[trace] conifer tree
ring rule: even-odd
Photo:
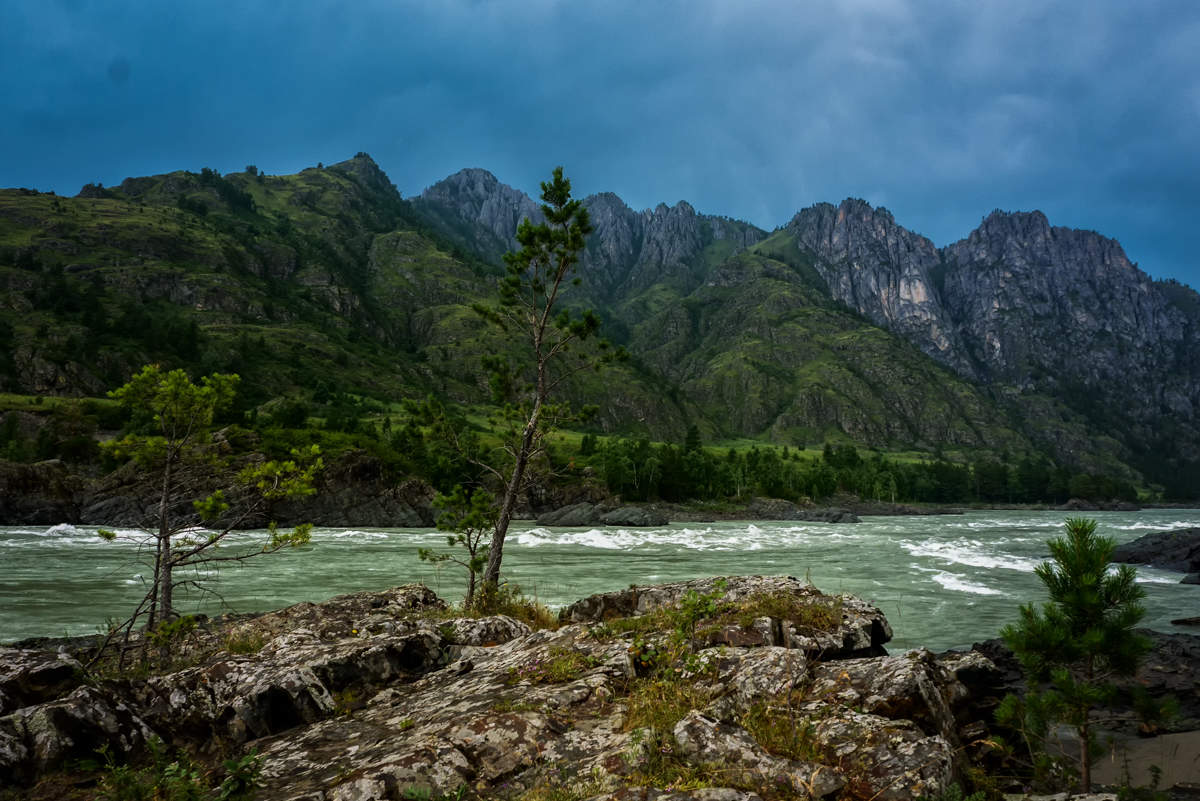
[[[551,422],[566,415],[564,407],[550,402],[563,382],[581,370],[597,367],[603,360],[625,357],[622,349],[610,349],[602,340],[593,353],[576,353],[577,359],[565,361],[573,346],[592,337],[599,328],[599,320],[590,310],[576,316],[561,306],[562,291],[579,280],[573,277],[588,234],[592,231],[587,208],[571,195],[571,183],[556,166],[550,181],[541,183],[543,223],[535,224],[525,218],[515,234],[521,249],[505,253],[507,272],[500,285],[497,306],[476,305],[476,311],[506,332],[527,350],[528,362],[512,365],[503,357],[493,357],[485,361],[494,395],[513,400],[507,406],[520,423],[508,451],[509,467],[505,473],[491,466],[486,466],[503,485],[483,578],[485,592],[498,584],[505,540],[531,460],[542,450],[545,433]]]
[[[1136,569],[1126,564],[1108,572],[1115,542],[1096,535],[1096,521],[1075,518],[1065,521],[1066,537],[1048,542],[1053,561],[1039,565],[1035,572],[1048,591],[1049,601],[1039,610],[1033,603],[1021,606],[1019,622],[1005,627],[1000,633],[1021,663],[1030,687],[1024,701],[1009,695],[998,712],[999,721],[1022,730],[1032,749],[1044,752],[1045,739],[1052,723],[1060,720],[1075,728],[1080,738],[1080,779],[1083,793],[1091,792],[1090,756],[1093,745],[1092,712],[1114,695],[1113,677],[1133,675],[1151,643],[1132,631],[1145,613],[1139,601],[1146,593],[1135,583]]]

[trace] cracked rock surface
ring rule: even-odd
[[[529,790],[568,789],[578,798],[731,801],[798,797],[897,800],[937,795],[958,775],[964,689],[958,673],[987,671],[986,658],[943,662],[924,651],[888,657],[883,647],[891,632],[879,609],[849,596],[827,596],[793,578],[751,576],[683,582],[592,596],[562,611],[560,628],[535,631],[513,617],[452,618],[443,602],[422,586],[356,594],[231,622],[228,632],[262,641],[255,653],[216,652],[198,664],[149,678],[90,681],[69,656],[7,649],[0,653],[0,691],[6,707],[0,721],[0,782],[27,787],[104,744],[115,754],[136,757],[154,737],[210,763],[253,747],[261,756],[262,800],[373,801],[421,794],[516,799]],[[683,613],[702,600],[703,614]]]

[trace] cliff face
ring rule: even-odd
[[[701,280],[708,262],[731,255],[761,240],[766,233],[747,223],[698,213],[685,201],[636,212],[612,192],[585,197],[594,230],[579,268],[589,277],[580,294],[593,302],[618,302],[661,281],[683,288],[694,288]],[[523,193],[498,181],[489,171],[469,168],[453,175],[425,190],[413,204],[420,214],[443,232],[455,235],[464,245],[496,261],[503,252],[516,247],[515,234],[520,221],[528,217],[536,223],[542,219],[539,205]]]
[[[900,334],[961,375],[993,385],[1014,398],[1021,413],[1037,418],[1045,397],[1085,416],[1092,424],[1119,437],[1134,459],[1145,461],[1152,450],[1187,463],[1200,450],[1200,360],[1194,356],[1200,343],[1200,313],[1196,312],[1195,293],[1182,286],[1157,284],[1129,261],[1119,243],[1096,233],[1051,226],[1042,212],[1016,213],[993,212],[967,238],[939,250],[927,239],[896,225],[890,213],[854,199],[835,207],[823,203],[798,213],[785,230],[824,279],[833,296],[878,324]]]
[[[896,224],[890,212],[883,208],[874,209],[862,200],[847,199],[837,207],[822,203],[799,212],[785,228],[801,248],[812,255],[814,267],[820,272],[833,296],[876,322],[908,338],[925,352],[967,376],[976,377],[976,372],[936,288],[935,277],[941,266],[941,255],[931,241]]]
[[[856,435],[926,443],[941,433],[924,418],[931,405],[909,397],[916,370],[910,358],[892,355],[908,381],[902,389],[881,375],[875,351],[844,355],[872,392],[847,393],[831,362],[814,381],[803,376],[814,344],[845,336],[846,322],[830,311],[817,326],[805,325],[801,342],[787,335],[798,314],[810,321],[822,297],[842,304],[911,343],[963,379],[986,386],[1005,411],[992,411],[993,419],[1023,419],[1026,432],[1061,459],[1101,469],[1115,459],[1183,465],[1200,447],[1200,361],[1194,358],[1200,334],[1200,298],[1185,287],[1158,285],[1128,260],[1117,242],[1091,232],[1052,227],[1042,213],[993,213],[966,239],[943,248],[898,224],[889,211],[854,199],[808,207],[771,235],[746,223],[700,214],[686,202],[635,212],[614,194],[606,193],[586,198],[595,229],[579,268],[587,280],[572,298],[600,308],[605,318],[618,324],[637,355],[704,405],[729,405],[733,428],[743,433],[799,427],[813,433],[830,424]],[[480,170],[467,170],[431,187],[414,205],[430,220],[451,220],[474,231],[462,241],[494,259],[511,246],[518,221],[535,207],[531,199]],[[978,429],[988,404],[979,400],[962,430]],[[747,353],[747,340],[772,346],[757,355]],[[894,393],[897,400],[863,404],[866,396],[882,399]],[[879,407],[860,421],[852,410]]]

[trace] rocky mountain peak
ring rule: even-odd
[[[975,375],[971,363],[963,356],[949,318],[938,297],[933,277],[941,265],[941,256],[931,241],[896,224],[890,210],[873,207],[862,199],[848,198],[836,207],[822,202],[798,212],[786,228],[800,249],[808,253],[834,297],[886,327],[905,335],[929,354],[968,375]]]
[[[330,169],[352,177],[365,187],[376,192],[389,193],[398,193],[394,185],[386,174],[373,159],[369,154],[360,151],[353,158],[331,165]]]
[[[481,168],[468,168],[459,171],[424,190],[417,199],[418,204],[431,213],[441,225],[452,231],[458,231],[465,222],[471,232],[468,236],[468,245],[495,258],[515,245],[514,235],[521,221],[526,218],[536,221],[542,220],[541,208],[526,194],[501,182],[490,172]]]

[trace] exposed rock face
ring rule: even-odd
[[[1200,529],[1191,528],[1146,534],[1131,542],[1119,545],[1114,549],[1112,561],[1146,565],[1151,567],[1188,573],[1200,572]]]
[[[446,228],[471,231],[467,235],[469,243],[479,252],[496,256],[514,247],[516,230],[522,220],[528,218],[536,223],[542,220],[540,208],[528,195],[502,183],[488,171],[480,168],[469,168],[460,171],[426,189],[418,199],[421,209],[443,221]]]
[[[83,482],[78,476],[72,474],[64,463],[58,460],[50,460],[27,465],[0,461],[0,521],[7,523],[42,524],[51,525],[64,522],[78,522],[80,515],[80,498]]]
[[[785,619],[759,618],[721,647],[688,646],[667,630],[642,629],[649,641],[676,648],[677,662],[650,665],[632,632],[620,637],[609,627],[583,622],[537,633],[510,617],[441,620],[426,613],[445,605],[423,587],[406,587],[293,607],[237,624],[269,638],[255,654],[221,654],[202,665],[147,679],[78,687],[60,681],[57,657],[5,651],[4,686],[27,687],[0,723],[0,782],[24,784],[103,743],[117,754],[136,753],[151,736],[210,753],[217,743],[253,745],[263,756],[263,799],[389,799],[411,790],[453,794],[464,786],[486,798],[498,792],[588,784],[599,798],[745,800],[774,795],[779,787],[811,798],[888,799],[899,801],[942,793],[959,768],[956,702],[966,691],[955,672],[927,654],[831,662],[842,654],[796,647],[796,628]],[[858,653],[863,643],[884,642],[890,634],[879,611],[853,598],[826,598],[790,578],[732,577],[719,601],[733,608],[766,597],[803,603],[837,603],[845,613],[824,632]],[[670,615],[689,591],[709,592],[720,586],[708,579],[646,589],[634,599],[600,595],[576,606],[597,613],[627,608]],[[664,764],[710,771],[729,785],[691,792],[654,785],[647,765]],[[662,723],[641,725],[633,717],[638,694],[668,692],[680,687],[694,702]],[[803,732],[803,755],[769,733],[783,721]],[[768,632],[786,632],[793,648],[750,642]]]
[[[787,226],[799,245],[814,257],[814,265],[835,297],[877,322],[915,341],[924,351],[966,375],[974,376],[974,368],[935,286],[934,276],[941,266],[941,255],[931,241],[896,224],[890,212],[883,208],[874,209],[863,200],[847,199],[837,207],[824,202],[799,212]]]
[[[1200,344],[1200,319],[1195,293],[1182,286],[1156,283],[1129,261],[1118,242],[1095,233],[1052,226],[1041,212],[1017,213],[993,212],[967,238],[939,250],[928,240],[896,225],[889,211],[850,199],[835,207],[823,203],[798,213],[786,228],[821,275],[833,296],[885,327],[900,334],[962,375],[1056,398],[1105,427],[1118,418],[1132,427],[1114,431],[1132,451],[1150,450],[1164,415],[1169,415],[1183,441],[1161,443],[1174,456],[1193,461],[1200,442],[1200,363],[1193,357]],[[1054,441],[1063,456],[1071,460],[1070,443]]]
[[[688,291],[698,285],[705,273],[702,255],[710,246],[727,257],[761,240],[766,233],[747,223],[699,213],[684,200],[671,207],[665,204],[636,213],[613,193],[601,193],[584,199],[594,229],[579,268],[590,277],[581,291],[594,301],[615,302],[660,281]],[[415,202],[416,208],[450,234],[473,246],[477,251],[493,258],[516,246],[515,233],[522,218],[541,222],[540,206],[529,196],[502,183],[486,170],[467,168],[425,190]]]

